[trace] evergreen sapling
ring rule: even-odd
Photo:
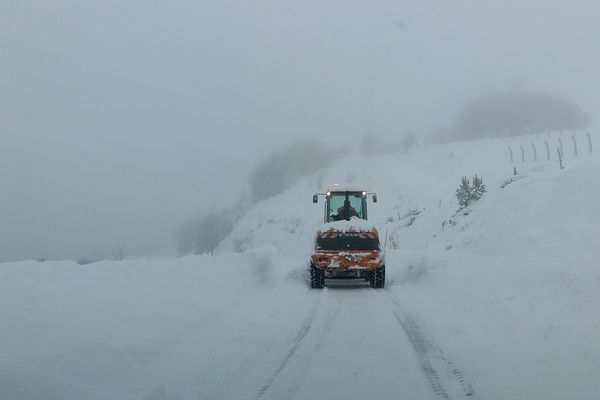
[[[468,206],[468,203],[471,198],[471,188],[470,183],[467,177],[463,176],[459,187],[456,191],[456,196],[458,200],[459,205],[461,209]]]
[[[483,195],[486,191],[485,183],[484,185],[483,182],[482,178],[481,178],[476,175],[474,175],[472,182],[472,188],[471,186],[472,195],[472,199],[477,200],[479,200]]]
[[[456,195],[460,207],[459,210],[466,208],[469,204],[471,200],[479,200],[483,195],[486,191],[486,187],[483,183],[483,179],[475,175],[472,180],[472,184],[466,176],[463,176],[461,183],[456,191]]]

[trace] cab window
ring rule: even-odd
[[[333,221],[337,219],[338,214],[338,210],[342,209],[344,205],[344,201],[346,197],[345,193],[332,193],[329,200],[329,221]],[[356,210],[358,218],[363,218],[362,199],[361,193],[349,193],[350,206]]]

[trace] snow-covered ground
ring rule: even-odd
[[[69,262],[25,262],[0,264],[0,399],[313,399],[403,398],[407,399],[460,398],[501,399],[597,399],[600,392],[600,266],[596,252],[600,238],[600,152],[571,155],[565,145],[565,168],[560,170],[557,160],[517,163],[518,175],[514,177],[508,149],[511,144],[517,161],[519,144],[537,143],[538,160],[545,160],[544,139],[554,148],[555,137],[491,140],[425,147],[411,153],[350,159],[294,185],[281,194],[252,207],[213,256],[103,262],[82,266]],[[322,222],[322,204],[311,204],[312,194],[337,181],[358,184],[378,193],[379,203],[369,203],[370,220],[387,236],[387,287],[379,291],[362,284],[334,284],[322,290],[307,289],[306,263],[315,230]],[[482,176],[489,192],[458,215],[454,193],[462,176]]]

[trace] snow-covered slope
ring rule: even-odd
[[[82,267],[70,262],[28,262],[0,264],[0,399],[89,398],[184,399],[241,398],[380,398],[595,399],[600,391],[600,313],[600,263],[595,252],[600,235],[600,153],[565,155],[565,169],[559,169],[557,161],[517,163],[518,175],[514,177],[507,147],[519,148],[517,140],[490,140],[429,147],[407,154],[351,159],[296,184],[283,193],[252,207],[213,256],[97,263]],[[312,193],[322,191],[324,185],[337,182],[356,183],[378,193],[379,203],[369,203],[370,220],[388,235],[387,262],[388,284],[385,290],[334,285],[321,291],[306,288],[306,263],[315,230],[321,223],[322,204],[311,204]],[[461,176],[481,175],[489,192],[458,215],[455,195]],[[539,150],[545,140],[555,143],[556,137],[537,139]]]

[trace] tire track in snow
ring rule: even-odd
[[[230,336],[230,340],[237,340],[242,337],[247,337],[249,331],[245,329],[249,322],[256,322],[246,316],[240,319],[240,305],[245,303],[247,308],[249,304],[256,308],[263,308],[267,303],[274,306],[268,309],[272,314],[272,318],[280,318],[286,311],[285,307],[279,307],[277,304],[273,305],[272,298],[275,292],[256,292],[257,294],[250,296],[251,303],[248,302],[247,296],[242,296],[226,306],[225,311],[215,316],[211,323],[203,324],[194,324],[193,328],[178,336],[176,341],[167,343],[161,350],[161,354],[157,356],[153,363],[140,370],[138,374],[141,380],[147,381],[150,373],[158,382],[156,387],[149,391],[143,391],[147,394],[140,398],[149,399],[154,398],[155,393],[160,393],[166,389],[173,390],[173,387],[179,387],[185,384],[191,392],[196,384],[194,378],[182,379],[176,384],[161,381],[160,377],[163,373],[164,365],[182,365],[186,366],[182,370],[184,374],[197,370],[198,360],[188,359],[185,364],[181,364],[173,355],[189,353],[188,348],[192,346],[197,346],[198,341],[214,336],[222,329],[223,321],[236,320],[238,323]],[[230,380],[237,382],[243,379],[246,371],[250,370],[255,364],[257,359],[261,359],[270,347],[266,341],[252,359],[252,363],[244,362],[236,368],[232,367],[230,373]],[[232,386],[227,386],[218,396],[211,395],[215,398],[226,399],[237,397],[231,395]],[[310,288],[306,289],[298,299],[299,303],[304,303],[311,292]],[[163,366],[157,370],[161,373],[157,376],[153,375],[159,365]],[[210,351],[200,351],[197,355],[210,354]]]
[[[314,346],[310,353],[306,356],[305,365],[300,368],[300,371],[296,371],[294,379],[289,379],[287,380],[293,382],[287,389],[284,395],[280,396],[281,399],[293,399],[302,382],[301,382],[306,372],[309,368],[313,357],[317,354],[324,344],[324,339],[330,331],[336,316],[339,314],[341,307],[341,303],[337,302],[334,307],[327,307],[326,309],[320,308],[318,310],[319,315],[324,313],[327,314],[324,325],[319,328],[313,325],[313,332],[316,328],[318,331]],[[326,305],[330,305],[330,301],[326,301]],[[329,292],[325,291],[326,295]]]
[[[272,356],[273,348],[273,338],[279,338],[276,332],[270,332],[274,336],[266,336],[262,337],[262,343],[253,348],[252,357],[248,357],[234,368],[230,373],[230,380],[239,384],[227,386],[222,394],[218,398],[223,400],[240,398],[241,393],[253,392],[253,381],[251,377],[254,372]],[[313,309],[316,308],[316,303],[311,305],[310,294],[315,291],[307,287],[302,296],[296,299],[297,303],[309,305],[310,309],[309,313],[312,313]],[[286,310],[285,309],[276,311],[276,314],[272,314],[272,318],[281,319]]]
[[[256,400],[263,398],[283,371],[289,362],[301,346],[304,340],[311,328],[318,311],[318,301],[316,301],[309,315],[306,319],[292,342],[292,345],[285,354],[278,366],[261,388],[255,397]],[[321,291],[319,298],[321,297],[322,293]]]
[[[258,392],[255,399],[261,399],[266,397],[272,390],[275,383],[282,378],[290,384],[279,393],[272,393],[270,397],[290,399],[294,397],[300,386],[302,378],[309,366],[313,355],[323,346],[322,339],[331,329],[333,320],[340,310],[340,303],[336,304],[335,307],[324,307],[321,300],[327,293],[327,289],[319,292],[314,301],[309,315],[305,320],[293,341],[291,346],[285,353],[278,366]],[[297,353],[300,348],[306,345],[306,338],[310,332],[314,331],[316,328],[318,332],[313,344],[313,348],[304,356],[304,360],[299,360],[294,364],[306,364],[302,366],[296,365],[292,375],[288,376],[287,378],[282,376],[292,360],[296,360],[299,356]],[[327,314],[326,315],[324,324],[315,324],[316,317]],[[315,293],[312,289],[310,293]],[[324,319],[321,316],[319,320]]]
[[[399,301],[390,290],[384,291],[395,307],[392,311],[408,338],[417,356],[418,363],[433,392],[438,396],[445,399],[461,398],[476,399],[472,385],[468,382],[460,369],[453,363],[442,349],[433,342],[419,326],[413,317],[405,311]]]

